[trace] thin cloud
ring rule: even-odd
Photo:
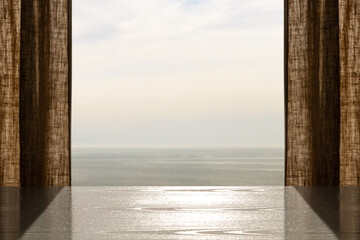
[[[159,128],[158,137],[154,137],[155,144],[169,140],[168,144],[190,143],[189,137],[195,130],[189,126],[204,126],[196,139],[197,144],[216,143],[227,145],[226,134],[220,134],[223,124],[246,134],[233,136],[228,139],[233,145],[237,141],[243,145],[260,143],[265,145],[269,135],[274,135],[273,129],[277,129],[282,135],[282,108],[283,104],[282,91],[282,31],[282,0],[212,0],[202,1],[172,0],[134,0],[130,1],[112,0],[78,0],[73,3],[74,19],[73,76],[73,106],[74,144],[100,144],[101,142],[113,145],[124,144],[131,133],[136,137],[131,144],[149,144],[149,135],[153,135],[158,122],[167,122],[167,128]],[[279,121],[271,121],[273,128],[264,128],[262,140],[256,130],[262,122],[270,118]],[[108,127],[106,131],[97,126],[105,122]],[[205,119],[215,119],[216,124],[207,124]],[[253,119],[239,122],[239,116],[244,119]],[[182,131],[171,131],[171,126]],[[111,129],[112,137],[105,134]],[[281,143],[281,136],[276,140]],[[249,130],[240,131],[242,127]],[[254,135],[250,135],[252,128]],[[85,141],[87,137],[92,141]]]

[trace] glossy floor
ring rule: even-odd
[[[71,187],[64,188],[0,188],[0,239],[82,239],[246,239],[360,239],[360,187],[331,188],[281,187]]]

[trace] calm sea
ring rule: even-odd
[[[253,185],[283,185],[284,181],[284,149],[278,149],[170,149],[122,149],[76,148],[72,150],[72,184],[79,186],[239,186],[244,185],[248,186]]]

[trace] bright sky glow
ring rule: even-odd
[[[100,0],[75,0],[73,7],[73,147],[80,147],[234,147],[283,147],[283,0]]]

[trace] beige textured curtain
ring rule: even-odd
[[[325,185],[329,186],[344,185],[360,185],[360,0],[285,0],[285,94],[286,150],[286,185]]]
[[[0,92],[0,129],[1,133],[0,144],[0,186],[51,185],[63,186],[70,185],[70,138],[71,70],[71,0],[1,0],[0,5]]]

